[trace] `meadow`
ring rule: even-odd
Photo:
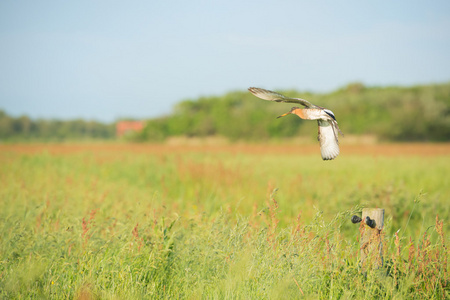
[[[42,298],[65,299],[413,299],[448,299],[450,295],[449,257],[450,181],[450,144],[393,144],[343,145],[340,157],[327,163],[321,160],[317,144],[257,144],[189,145],[104,143],[106,144],[0,144],[0,297],[7,299]],[[360,226],[349,222],[352,215],[360,215],[363,207],[385,208],[385,227],[382,232],[384,264],[382,268],[363,270],[360,264]]]

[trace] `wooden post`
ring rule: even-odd
[[[360,227],[361,235],[362,235],[360,244],[361,266],[363,271],[370,269],[377,269],[383,267],[383,245],[381,237],[381,232],[384,225],[384,209],[376,208],[365,208],[362,212],[362,221]]]

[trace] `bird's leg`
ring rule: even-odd
[[[336,128],[341,135],[344,136],[344,135],[340,129],[338,125],[337,121],[334,121]]]

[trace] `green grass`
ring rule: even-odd
[[[336,299],[393,299],[416,298],[444,299],[449,297],[448,235],[449,230],[450,162],[448,156],[396,156],[342,155],[334,162],[322,162],[319,155],[262,152],[254,154],[237,151],[173,151],[169,147],[163,151],[87,150],[55,154],[48,151],[26,153],[4,150],[0,155],[0,298],[29,298],[170,299],[301,299],[305,298]],[[386,225],[383,232],[385,265],[380,269],[363,271],[359,263],[359,227],[350,222],[351,215],[359,213],[362,207],[380,207],[385,209]]]

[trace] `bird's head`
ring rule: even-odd
[[[278,118],[284,117],[285,116],[289,114],[295,113],[295,110],[300,109],[299,107],[292,107],[290,111],[284,114],[277,117]]]

